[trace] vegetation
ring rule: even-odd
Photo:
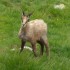
[[[0,70],[70,70],[70,0],[0,0]],[[23,10],[27,13],[29,13],[33,11],[34,12],[32,16],[31,15],[31,20],[34,19],[38,18],[42,19],[47,23],[48,27],[48,38],[50,50],[51,52],[50,59],[47,59],[47,57],[44,51],[44,55],[36,58],[34,57],[33,52],[24,49],[24,51],[20,54],[19,55],[20,41],[18,37],[18,32],[20,27],[21,21],[21,15]],[[54,4],[59,4],[62,3],[65,5],[65,9],[59,10],[61,9],[54,9]],[[39,55],[40,46],[37,43],[37,47],[38,55]],[[16,48],[16,50],[15,51],[11,51],[12,48]],[[28,42],[26,45],[30,45]]]

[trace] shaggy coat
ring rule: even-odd
[[[21,48],[20,53],[24,48],[24,46],[27,40],[28,41],[31,43],[33,51],[35,56],[37,56],[36,51],[36,43],[39,43],[41,45],[41,49],[40,54],[43,55],[44,45],[46,48],[47,55],[49,55],[49,49],[47,37],[47,24],[41,19],[37,19],[30,21],[29,22],[28,16],[24,15],[24,12],[22,18],[22,23],[18,34],[20,39],[21,39]]]
[[[34,41],[35,42],[39,40],[44,37],[46,37],[47,31],[47,25],[44,21],[40,19],[36,19],[36,20],[29,21],[26,25],[25,23],[24,29],[22,25],[21,26],[19,33],[19,38],[25,40],[26,41],[33,42]]]

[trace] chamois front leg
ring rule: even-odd
[[[27,43],[25,41],[21,40],[21,46],[20,53],[23,51],[25,43]]]
[[[37,57],[36,50],[36,43],[31,43],[32,45],[33,52],[35,57]]]

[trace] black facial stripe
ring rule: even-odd
[[[23,26],[27,24],[28,21],[29,23],[29,18],[24,25],[23,23]],[[22,22],[23,22],[23,21],[22,20]]]

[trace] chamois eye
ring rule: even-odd
[[[21,25],[24,26],[24,25],[25,24]]]

